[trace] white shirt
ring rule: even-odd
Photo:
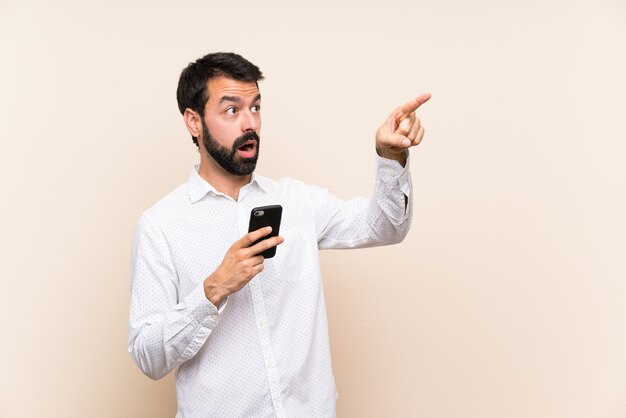
[[[276,181],[253,175],[251,182],[240,189],[238,201],[217,191],[198,174],[196,166],[187,181],[142,214],[137,227],[132,253],[132,279],[128,350],[142,371],[151,378],[159,379],[177,367],[176,378],[178,409],[177,418],[282,417],[335,417],[336,390],[331,366],[326,313],[317,249],[367,247],[400,242],[409,230],[412,211],[411,181],[407,163],[404,168],[394,161],[377,157],[374,193],[371,201],[362,197],[344,202],[323,189],[291,179]],[[272,204],[284,206],[280,234],[285,240],[273,258],[264,261],[264,270],[239,291],[231,295],[219,310],[205,296],[202,283],[219,265],[229,247],[247,233],[251,208]]]

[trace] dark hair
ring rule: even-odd
[[[210,79],[222,77],[228,78],[244,82],[257,82],[264,78],[259,68],[238,54],[227,52],[219,52],[206,55],[189,64],[182,72],[179,79],[177,90],[177,100],[179,109],[182,115],[187,107],[196,112],[202,117],[204,117],[204,107],[208,99],[207,84]],[[198,146],[197,138],[192,137],[194,143]]]

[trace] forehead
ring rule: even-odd
[[[256,98],[259,94],[259,90],[257,84],[254,82],[245,82],[223,77],[211,79],[207,82],[208,103],[219,103],[222,98],[227,97],[236,97],[243,100]]]

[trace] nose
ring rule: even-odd
[[[243,132],[249,131],[253,131],[257,132],[260,127],[260,116],[258,112],[254,112],[249,109],[239,114],[242,115],[241,128]]]

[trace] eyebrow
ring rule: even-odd
[[[222,96],[219,101],[219,105],[225,102],[230,102],[239,103],[243,102],[241,98],[237,96]],[[259,93],[254,97],[253,102],[258,102],[261,98],[261,94]]]

